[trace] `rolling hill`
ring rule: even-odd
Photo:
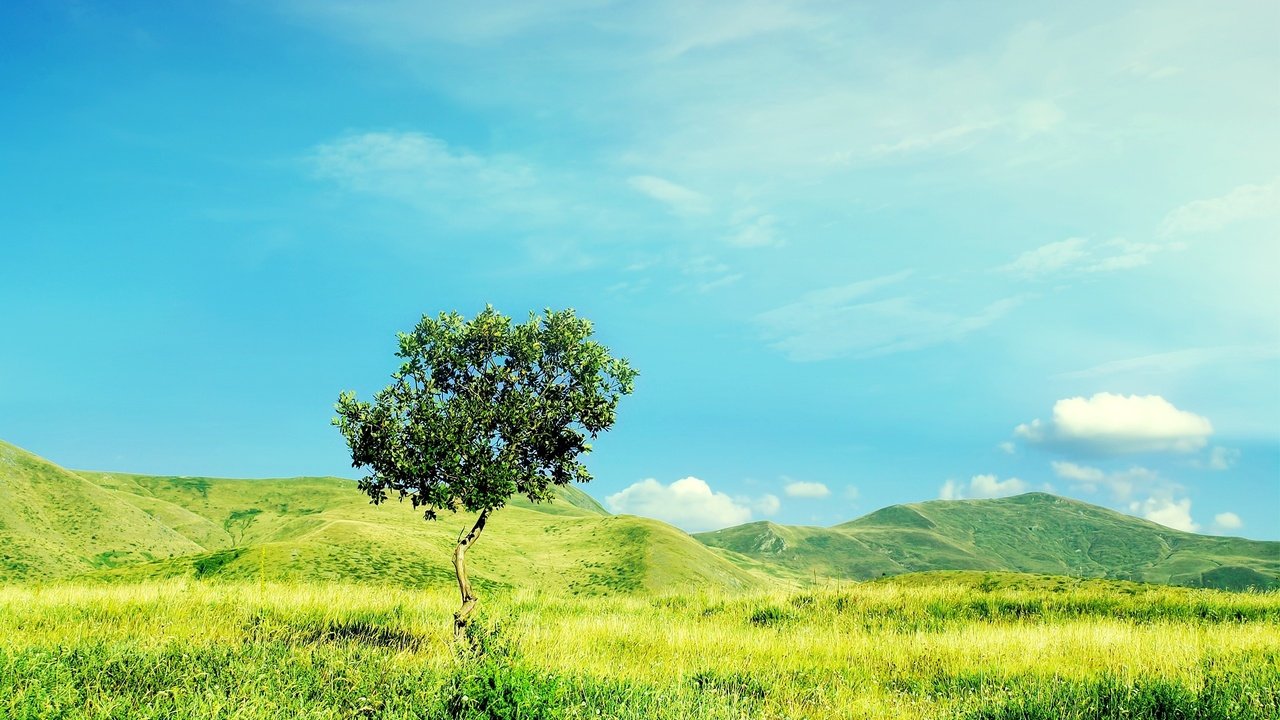
[[[781,578],[802,579],[807,576],[857,580],[916,572],[946,570],[1008,571],[1229,588],[1280,588],[1280,543],[1186,533],[1097,506],[1044,493],[1028,493],[1020,496],[988,500],[933,501],[887,507],[835,527],[790,527],[762,521],[696,535],[704,544],[732,552],[743,568],[764,569]]]
[[[839,579],[862,580],[929,571],[1019,572],[1227,588],[1280,588],[1280,543],[1189,534],[1082,502],[1039,493],[992,500],[937,501],[891,506],[834,527],[801,527],[758,522],[692,536],[654,519],[610,515],[593,499],[576,487],[563,487],[553,503],[532,504],[520,497],[494,515],[467,563],[480,588],[523,587],[577,594],[669,592],[696,589],[732,592]],[[70,470],[0,441],[0,582],[76,578],[107,582],[173,577],[229,579],[362,581],[416,587],[454,582],[450,551],[460,531],[471,526],[472,516],[447,514],[429,523],[407,504],[371,505],[351,480],[329,477],[243,480]]]
[[[113,492],[9,444],[0,442],[0,578],[31,579],[88,572],[94,569],[200,552],[203,547]]]
[[[11,445],[0,444],[0,582],[76,577],[107,582],[180,576],[230,579],[366,581],[408,586],[455,583],[450,552],[461,528],[471,526],[474,516],[444,514],[439,521],[427,522],[407,502],[372,506],[351,480],[329,477],[247,480],[194,477],[170,477],[69,470]],[[467,559],[474,582],[480,587],[534,587],[577,594],[661,592],[701,587],[732,591],[764,588],[768,581],[669,525],[645,518],[610,515],[577,487],[560,488],[555,502],[534,505],[521,497],[491,516],[486,531]]]

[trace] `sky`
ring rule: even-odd
[[[529,2],[417,3],[404,0],[267,0],[199,3],[7,2],[0,16],[0,437],[70,468],[231,477],[359,476],[331,419],[339,391],[376,392],[396,367],[394,334],[439,311],[575,309],[642,374],[587,462],[596,480],[584,488],[613,511],[655,516],[694,532],[757,520],[829,526],[891,504],[1050,491],[1192,531],[1280,540],[1280,4],[1264,2],[919,2]]]

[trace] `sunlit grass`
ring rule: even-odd
[[[1271,718],[1280,714],[1280,596],[1152,587],[1123,593],[1104,584],[1056,590],[1003,588],[986,591],[943,581],[924,586],[872,583],[798,593],[577,598],[526,591],[493,594],[482,606],[517,652],[497,673],[553,700],[544,716],[712,718],[749,717],[1073,717],[1071,708],[1106,717],[1213,717],[1228,710],[1236,717]],[[186,580],[119,586],[54,585],[0,587],[0,717],[448,717],[450,694],[473,668],[459,660],[450,641],[455,596],[445,588],[422,591],[362,585],[211,583]]]

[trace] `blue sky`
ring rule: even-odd
[[[439,310],[577,308],[642,374],[612,433],[597,443],[590,492],[614,509],[662,517],[694,531],[756,519],[831,525],[892,503],[1048,489],[1183,528],[1280,540],[1280,50],[1273,41],[1280,10],[1274,3],[912,3],[489,3],[287,1],[255,3],[8,3],[0,11],[0,211],[0,437],[71,467],[217,476],[356,475],[329,420],[339,390],[375,391],[394,367],[394,333]]]

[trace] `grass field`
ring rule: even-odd
[[[209,717],[214,718],[471,718],[475,717],[770,718],[1280,718],[1280,596],[1006,574],[944,573],[810,590],[751,594],[578,597],[521,591],[495,591],[481,601],[486,617],[475,635],[482,652],[460,656],[451,645],[449,619],[457,599],[450,590],[371,586],[173,580],[124,585],[13,585],[0,588],[0,716],[7,718]]]
[[[494,515],[484,537],[468,559],[486,617],[474,627],[472,651],[452,643],[451,615],[458,602],[448,552],[472,519],[462,514],[427,523],[408,504],[369,505],[351,481],[334,478],[243,480],[71,471],[0,441],[0,720],[48,718],[931,718],[1031,720],[1280,718],[1280,591],[1280,544],[1185,534],[1094,506],[1038,493],[1000,500],[932,502],[895,506],[829,529],[754,523],[694,537],[654,519],[610,515],[578,488],[563,488],[554,505],[515,501]],[[1259,590],[1234,593],[1202,586]]]

